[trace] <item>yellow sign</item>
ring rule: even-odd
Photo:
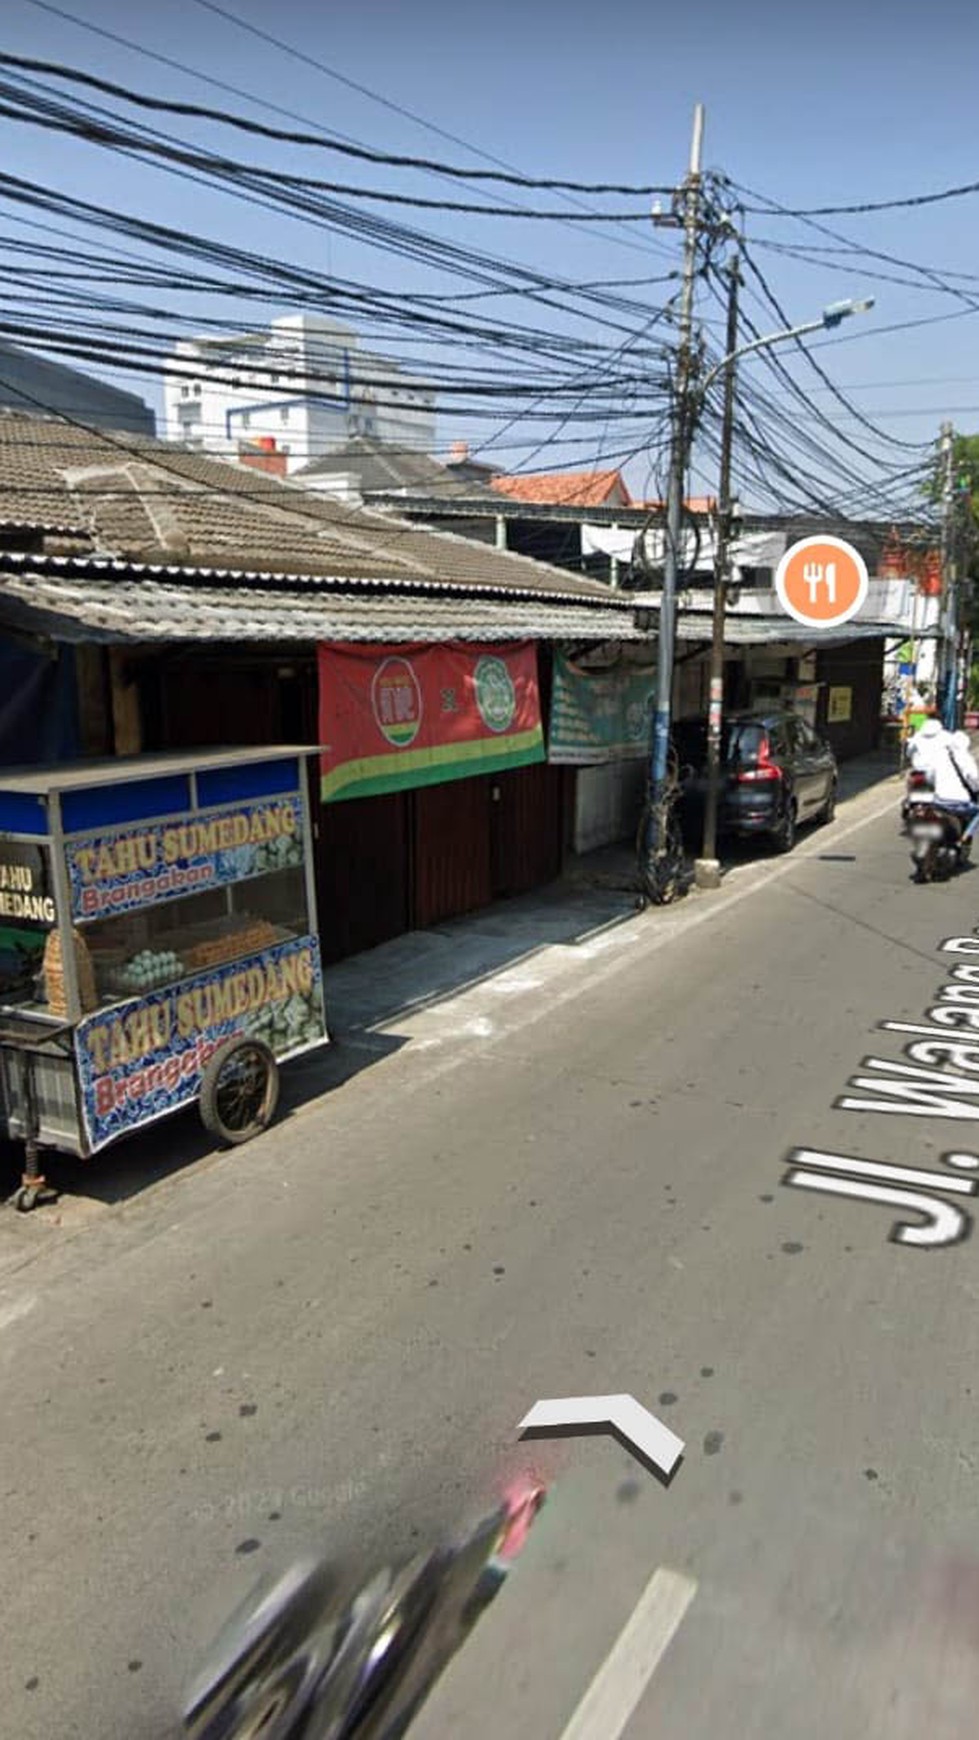
[[[163,996],[89,1026],[86,1037],[97,1075],[157,1053],[171,1054],[178,1040],[182,1045],[215,1028],[251,1015],[268,1005],[296,996],[309,997],[314,989],[316,967],[312,951],[308,946],[207,979],[173,997]]]
[[[852,687],[831,687],[828,692],[827,723],[840,723],[849,722],[852,718]]]
[[[190,821],[177,826],[159,827],[139,833],[76,847],[74,854],[83,886],[117,877],[212,857],[217,852],[266,843],[283,835],[292,836],[297,832],[296,807],[290,801],[248,812]]]

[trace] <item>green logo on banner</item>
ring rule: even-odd
[[[509,729],[515,716],[517,701],[515,689],[506,663],[499,658],[486,656],[479,659],[474,670],[475,698],[480,715],[487,729],[495,733],[502,733]]]

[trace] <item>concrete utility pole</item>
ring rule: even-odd
[[[675,642],[676,603],[690,419],[691,348],[701,189],[701,162],[704,121],[704,105],[695,106],[689,169],[684,185],[684,260],[667,505],[664,575],[659,618],[656,703],[653,720],[651,766],[651,801],[646,844],[646,869],[648,882],[665,900],[672,897],[681,866],[671,864],[672,848],[667,784]]]
[[[939,703],[942,719],[947,729],[954,730],[957,724],[957,577],[955,560],[954,519],[955,506],[954,487],[954,431],[950,421],[942,424],[940,443],[942,496],[941,557],[944,615],[941,657]]]
[[[714,572],[713,617],[709,691],[707,785],[702,852],[694,868],[698,886],[714,889],[720,885],[720,868],[716,848],[720,782],[720,761],[723,707],[724,647],[732,511],[731,496],[731,466],[735,407],[740,266],[739,256],[736,251],[731,262],[724,372],[724,398]]]

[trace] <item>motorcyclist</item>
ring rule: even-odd
[[[968,734],[963,731],[952,733],[946,730],[937,716],[929,716],[909,743],[909,761],[912,768],[926,776],[931,783],[934,803],[963,815],[965,828],[969,828],[979,817],[979,766],[972,752]]]
[[[951,734],[950,752],[955,771],[961,781],[968,791],[972,823],[979,817],[979,766],[973,753],[969,734],[962,729]]]

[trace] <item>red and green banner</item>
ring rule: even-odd
[[[324,642],[318,648],[321,795],[325,802],[369,796],[513,768],[545,759],[534,643],[483,646],[449,644],[402,647]]]

